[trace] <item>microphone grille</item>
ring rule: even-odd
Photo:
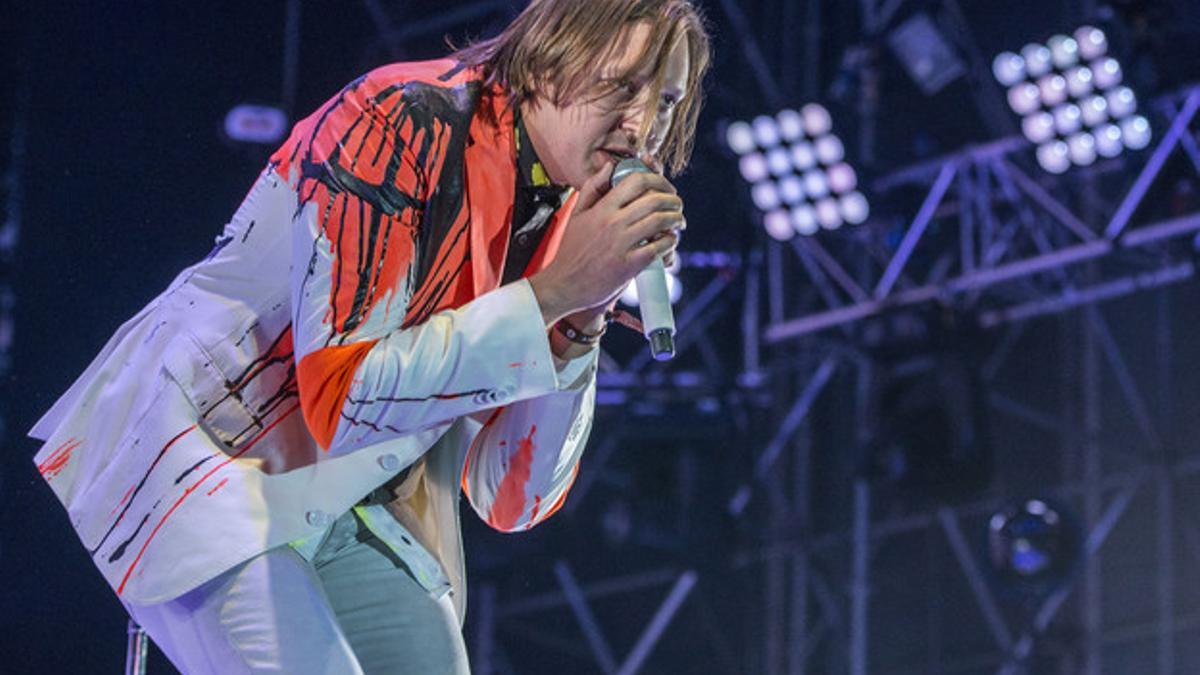
[[[641,159],[632,157],[620,160],[612,172],[611,181],[611,185],[615,186],[621,181],[633,173],[644,172],[653,172]]]

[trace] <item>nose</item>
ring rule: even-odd
[[[625,110],[619,123],[619,129],[632,149],[640,153],[645,147],[647,139],[651,131],[649,107],[641,98]]]

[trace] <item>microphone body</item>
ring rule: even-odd
[[[635,280],[644,335],[648,341],[652,356],[656,360],[662,361],[671,359],[675,352],[675,323],[668,290],[665,268],[661,257],[656,257],[647,267],[636,275]],[[638,158],[627,158],[620,161],[614,169],[611,178],[613,188],[623,179],[634,173],[653,171]]]

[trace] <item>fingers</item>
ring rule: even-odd
[[[611,225],[618,228],[627,228],[634,224],[651,215],[660,212],[674,215],[677,219],[682,220],[683,202],[678,196],[659,192],[647,192],[618,212]]]
[[[578,200],[575,209],[579,211],[590,208],[606,194],[610,191],[610,183],[613,167],[612,163],[606,163],[600,170],[587,179],[581,188]]]
[[[669,232],[656,239],[649,241],[645,245],[633,249],[627,257],[628,262],[635,269],[635,273],[642,270],[656,258],[672,253],[679,240],[678,235],[673,232]]]
[[[680,212],[674,212],[658,211],[646,216],[629,226],[624,235],[629,243],[630,248],[636,248],[657,240],[667,235],[675,236],[685,228],[685,222]]]

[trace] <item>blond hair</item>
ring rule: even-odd
[[[652,72],[653,101],[658,100],[670,51],[679,38],[685,38],[690,60],[685,94],[676,106],[673,121],[663,140],[659,158],[673,174],[682,170],[690,159],[702,98],[701,83],[710,62],[710,40],[701,15],[689,0],[534,0],[501,34],[457,50],[453,56],[468,67],[481,66],[487,85],[500,85],[508,94],[510,106],[544,99],[561,106],[582,96],[601,97],[631,81],[637,73]],[[644,48],[625,73],[604,77],[600,72],[625,42],[616,38],[635,23],[644,22],[651,28]]]

